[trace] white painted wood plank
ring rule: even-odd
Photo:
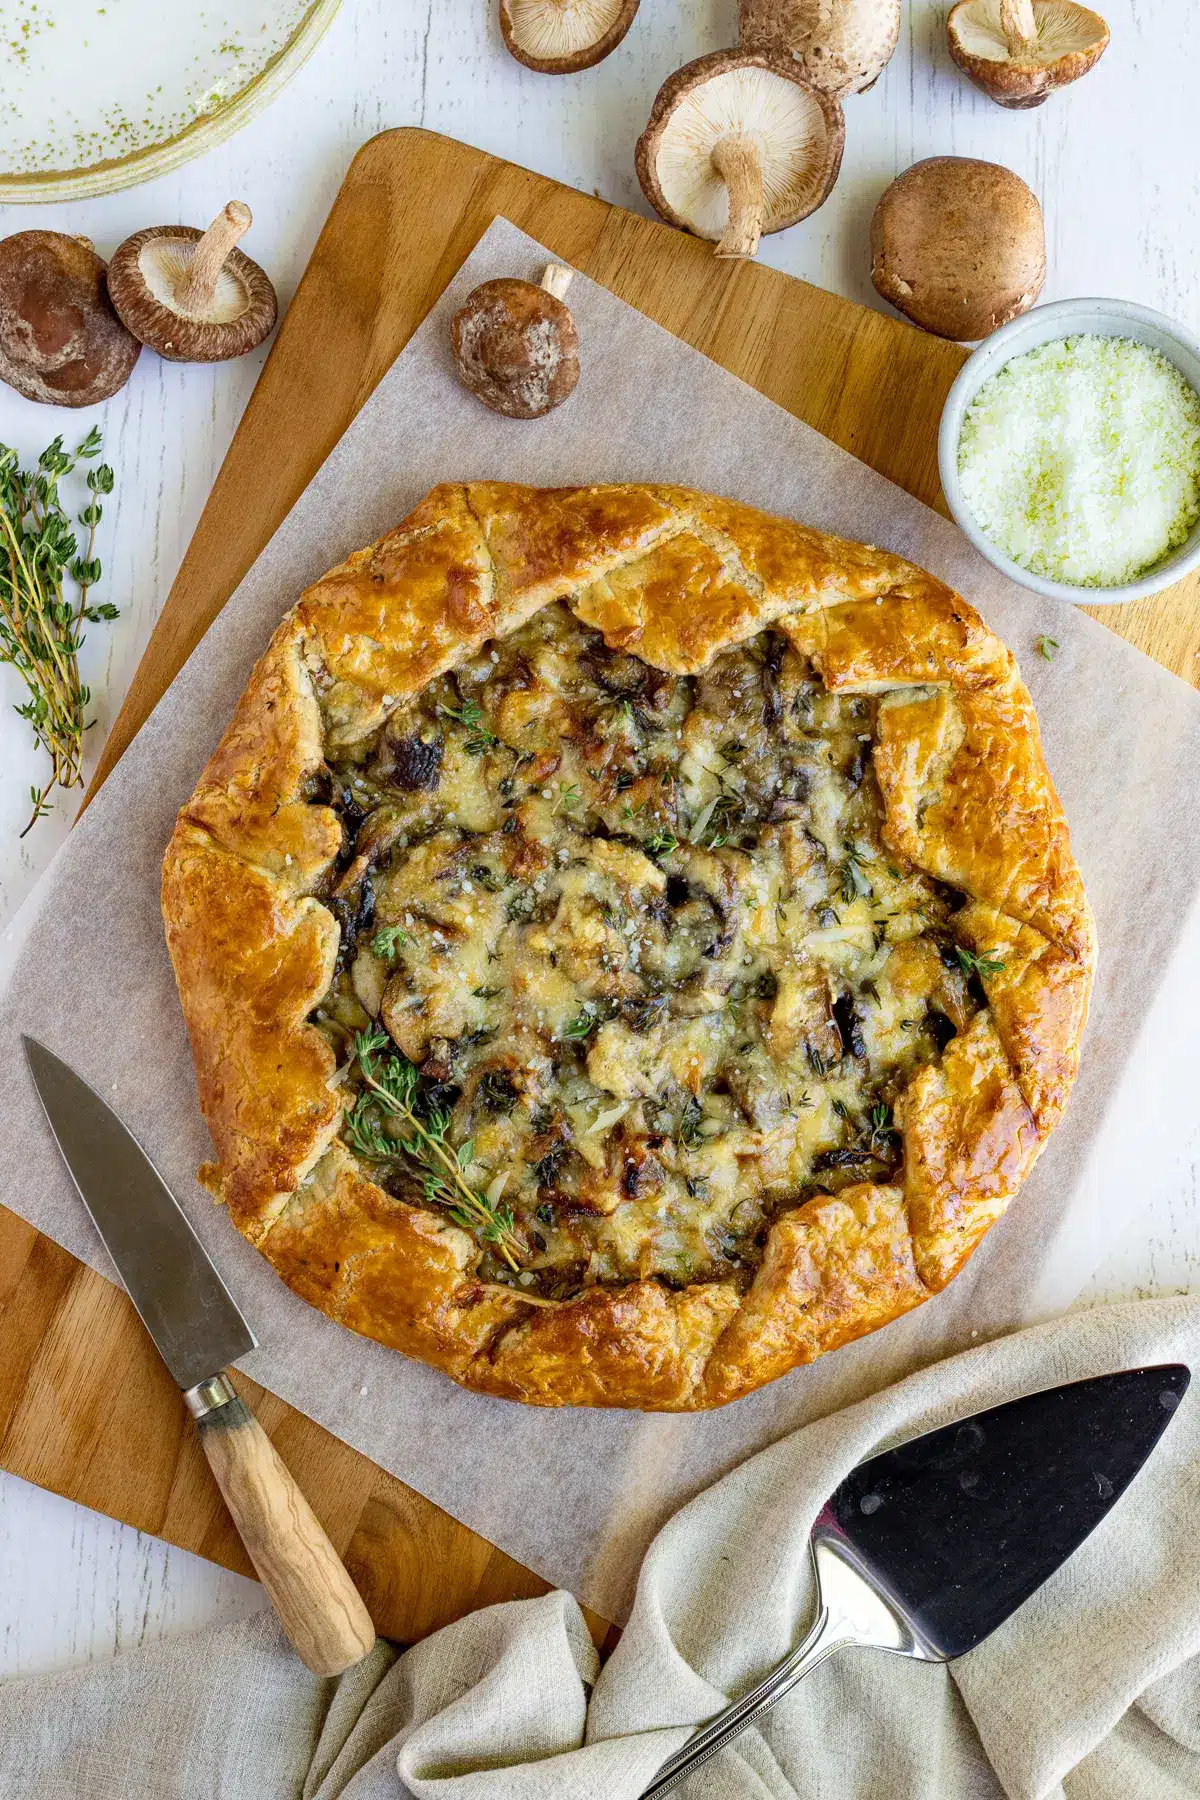
[[[105,254],[133,229],[165,221],[204,224],[229,197],[246,198],[257,218],[246,248],[271,271],[286,306],[352,154],[367,137],[390,126],[421,123],[643,212],[632,150],[659,83],[685,59],[734,41],[736,0],[646,0],[628,38],[603,65],[572,78],[537,77],[504,53],[490,0],[349,0],[328,35],[284,96],[237,137],[171,176],[105,199],[69,205],[0,208],[0,235],[37,226],[87,234]],[[1103,0],[1114,41],[1093,75],[1034,112],[1004,112],[975,92],[953,69],[945,49],[943,0],[909,0],[898,52],[873,91],[847,101],[847,149],[838,187],[818,215],[763,245],[764,261],[866,304],[881,306],[870,287],[867,225],[883,186],[918,157],[949,152],[1008,163],[1039,192],[1046,214],[1049,260],[1046,300],[1084,293],[1118,295],[1158,307],[1200,330],[1200,160],[1195,155],[1195,62],[1187,54],[1190,0]],[[235,365],[180,367],[144,355],[128,387],[104,408],[72,414],[34,407],[0,387],[0,439],[34,456],[54,434],[102,424],[118,483],[100,533],[106,596],[123,608],[118,625],[96,630],[84,657],[98,698],[96,746],[113,717],[176,570],[264,357],[263,351]],[[258,1586],[8,1477],[0,1476],[0,1675],[68,1664],[260,1605]],[[1147,1197],[1143,1219],[1091,1283],[1090,1299],[1187,1288],[1200,1276],[1199,1128],[1171,1183]],[[21,696],[8,670],[0,670],[0,921],[18,904],[68,828],[68,808],[17,844],[28,789],[39,768],[9,704]]]

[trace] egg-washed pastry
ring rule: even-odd
[[[547,490],[480,482],[436,488],[401,525],[310,587],[280,624],[176,828],[163,867],[166,932],[218,1161],[202,1173],[238,1228],[298,1294],[346,1326],[443,1370],[463,1386],[525,1402],[677,1410],[722,1405],[901,1315],[944,1287],[1006,1208],[1058,1120],[1076,1073],[1095,959],[1093,924],[1024,683],[1009,652],[957,593],[899,557],[702,493],[646,485]]]

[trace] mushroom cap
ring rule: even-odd
[[[889,185],[877,205],[871,227],[872,281],[877,291],[914,322],[934,334],[960,341],[977,340],[1032,307],[1044,283],[1046,268],[1043,218],[1037,197],[1017,175],[1003,166],[968,158],[936,157],[918,162]]]
[[[1001,25],[1000,0],[960,0],[948,14],[947,35],[951,57],[975,84],[1000,104],[1019,109],[1041,104],[1053,90],[1066,85],[1088,72],[1108,45],[1110,33],[1104,20],[1098,14],[1072,0],[1032,0],[1036,38],[1012,53]]]
[[[739,41],[744,48],[762,48],[790,58],[810,84],[837,98],[863,91],[874,83],[896,49],[901,21],[901,0],[739,0]]]
[[[140,343],[126,330],[110,304],[105,278],[105,264],[86,241],[50,231],[30,230],[0,240],[0,378],[32,402],[79,408],[96,403],[116,393],[128,380],[141,349]]]
[[[235,247],[228,254],[218,276],[212,300],[200,311],[184,311],[175,293],[186,276],[194,251],[204,234],[197,228],[171,225],[143,229],[122,242],[109,261],[108,288],[115,309],[131,333],[167,360],[193,362],[219,361],[243,355],[263,341],[275,324],[278,309],[275,289],[263,269]]]
[[[515,59],[536,72],[551,74],[573,73],[590,67],[606,57],[625,37],[637,12],[641,0],[500,0],[500,27],[506,47]]]
[[[542,287],[517,278],[499,278],[484,282],[471,292],[452,320],[451,342],[461,381],[486,405],[505,416],[525,419],[543,416],[569,397],[579,378],[578,335],[571,313],[563,301]]]
[[[696,59],[670,76],[659,91],[636,151],[636,171],[646,199],[665,220],[710,241],[720,241],[728,221],[728,189],[712,163],[712,150],[721,139],[736,136],[752,138],[760,153],[764,191],[763,231],[770,234],[793,225],[819,208],[832,189],[839,171],[845,135],[844,118],[839,101],[815,88],[789,60],[767,51],[724,50]]]

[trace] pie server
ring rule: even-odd
[[[801,1645],[748,1693],[718,1714],[664,1765],[642,1800],[664,1796],[795,1686],[814,1667],[840,1648],[870,1647],[922,1660],[949,1661],[978,1646],[1057,1570],[1110,1511],[1154,1448],[1188,1386],[1191,1372],[1180,1364],[1119,1372],[1036,1393],[930,1433],[860,1464],[837,1488],[814,1523],[810,1543],[817,1588],[817,1620]]]
[[[316,1517],[260,1425],[232,1387],[223,1369],[258,1343],[163,1179],[116,1114],[72,1069],[34,1039],[22,1037],[26,1058],[59,1151],[131,1298],[196,1421],[203,1450],[250,1557],[291,1642],[307,1666],[321,1676],[337,1675],[363,1658],[375,1643],[374,1627],[361,1598]]]

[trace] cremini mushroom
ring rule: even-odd
[[[549,265],[539,285],[515,277],[486,280],[469,294],[451,322],[451,343],[460,379],[485,405],[507,417],[526,419],[541,417],[569,398],[579,378],[578,333],[563,298],[574,272],[560,265]]]
[[[975,85],[1000,104],[1014,109],[1040,105],[1054,91],[1088,72],[1109,43],[1109,28],[1098,14],[1072,0],[958,0],[947,20],[948,44],[953,59]]]
[[[573,73],[590,67],[602,60],[623,40],[638,10],[639,0],[500,0],[500,27],[506,48],[518,61],[536,72],[551,74]]]
[[[889,185],[877,205],[871,227],[872,280],[876,290],[915,323],[936,335],[962,341],[977,340],[1030,308],[1040,293],[1046,274],[1044,226],[1039,201],[1026,183],[1006,167],[974,159],[942,156],[919,161]]]
[[[763,50],[728,50],[701,57],[673,74],[659,91],[636,151],[636,169],[646,199],[666,221],[716,243],[717,257],[743,258],[755,256],[761,236],[793,225],[821,206],[837,179],[844,141],[844,119],[839,101],[815,88],[786,57]]]
[[[156,226],[134,233],[115,251],[109,266],[109,291],[120,318],[134,335],[169,361],[210,362],[241,356],[256,347],[270,332],[277,318],[276,293],[265,271],[235,247],[252,222],[250,208],[233,200],[205,232],[186,226]]]
[[[142,346],[125,328],[109,303],[104,263],[87,240],[50,231],[30,230],[0,240],[0,378],[32,402],[68,407],[83,407],[107,399],[127,383]]]
[[[739,41],[744,48],[761,48],[792,59],[803,76],[815,86],[836,97],[861,92],[872,86],[893,54],[898,40],[901,16],[901,0],[790,0],[739,0]]]

